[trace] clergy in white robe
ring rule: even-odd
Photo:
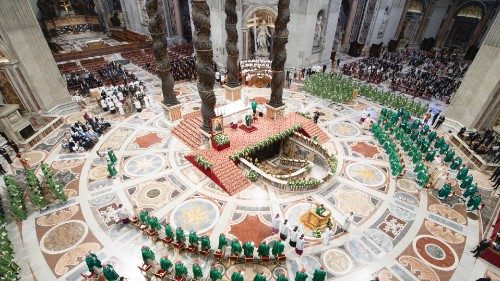
[[[305,242],[304,235],[303,233],[298,240],[296,244],[295,250],[298,255],[302,255],[305,246]]]
[[[324,232],[322,236],[323,240],[324,241],[322,241],[324,245],[329,245],[330,241],[333,236],[334,233],[333,232],[331,228],[332,227],[328,227]]]
[[[286,218],[281,224],[280,226],[280,230],[279,231],[281,240],[286,241],[288,237],[289,230],[288,221]]]
[[[295,226],[293,230],[291,231],[290,232],[290,239],[289,243],[291,247],[295,247],[298,239],[299,237],[299,233],[298,226]]]
[[[276,214],[276,216],[272,218],[272,221],[273,233],[279,233],[281,221],[279,214]],[[235,116],[234,114],[233,117]],[[234,123],[234,120],[233,121]]]

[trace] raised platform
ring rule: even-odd
[[[498,167],[500,166],[499,164],[495,164],[486,162],[483,158],[471,149],[469,147],[465,142],[465,141],[459,138],[456,134],[452,134],[452,136],[450,140],[468,159],[478,168],[485,172],[494,170]]]
[[[193,157],[200,154],[212,164],[212,168],[209,170],[199,169],[230,195],[235,194],[249,186],[250,182],[245,178],[244,171],[228,158],[230,155],[246,147],[254,144],[276,133],[280,132],[297,124],[301,124],[305,134],[318,136],[320,144],[326,142],[329,138],[313,121],[295,113],[289,113],[278,119],[273,120],[266,117],[261,117],[254,121],[254,125],[257,129],[256,131],[249,133],[239,128],[235,130],[226,125],[225,130],[225,134],[230,138],[231,146],[221,151],[217,151],[211,147],[204,149],[196,149],[186,157],[190,162],[194,163]],[[183,142],[188,143],[190,147],[193,147],[191,138],[192,134],[184,133],[182,135],[175,133],[185,129],[178,129],[179,127],[173,131]],[[193,122],[191,118],[188,122]]]

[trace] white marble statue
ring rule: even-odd
[[[319,16],[316,23],[314,40],[313,42],[313,46],[318,47],[318,46],[322,46],[323,42],[323,17],[321,16]]]
[[[389,18],[390,11],[389,6],[387,6],[384,11],[383,20],[382,18],[381,24],[379,28],[379,30],[377,34],[377,39],[379,39],[383,38],[385,31]]]
[[[257,26],[257,39],[256,37],[257,45],[257,50],[262,54],[268,54],[269,50],[268,38],[270,37],[270,34],[267,27],[266,21],[264,20],[261,25]]]

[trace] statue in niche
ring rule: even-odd
[[[37,2],[37,6],[40,10],[41,20],[49,20],[57,17],[56,10],[56,5],[55,0],[38,0]]]
[[[313,42],[313,46],[316,47],[322,47],[323,45],[324,38],[323,33],[323,24],[324,26],[323,20],[323,16],[319,15],[317,19],[315,30],[315,34]]]
[[[257,26],[257,39],[256,37],[257,45],[257,50],[258,56],[263,57],[268,57],[269,55],[269,42],[270,34],[268,30],[267,24],[265,20],[261,23],[261,24]]]
[[[389,18],[390,11],[388,5],[385,9],[383,17],[379,30],[377,34],[377,39],[379,39],[383,38],[385,31]]]

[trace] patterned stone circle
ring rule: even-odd
[[[160,155],[156,154],[145,154],[132,157],[125,162],[124,169],[125,174],[134,177],[141,177],[149,175],[156,173],[160,171],[165,167],[166,163],[166,159]]]
[[[319,261],[314,257],[309,255],[305,255],[300,257],[300,262],[305,269],[307,274],[312,276],[312,273],[313,275],[315,269],[319,268],[321,265]]]
[[[351,163],[347,165],[346,169],[346,173],[349,178],[354,181],[363,185],[371,187],[375,187],[384,184],[386,177],[382,170],[372,165],[358,162],[354,162],[356,163]]]
[[[401,189],[409,193],[416,194],[420,193],[417,187],[417,183],[409,179],[404,178],[397,180],[397,186]]]
[[[358,128],[353,124],[345,122],[338,122],[340,123],[335,123],[331,125],[330,125],[329,129],[332,133],[338,137],[355,137],[360,135],[361,133],[360,129]]]
[[[40,247],[42,251],[48,254],[59,254],[67,251],[73,248],[78,245],[84,240],[87,235],[88,231],[88,226],[84,222],[77,220],[69,220],[55,226],[48,230],[42,237],[40,241]]]
[[[34,166],[42,162],[46,157],[46,153],[42,151],[36,150],[35,151],[31,151],[23,153],[22,154],[23,158],[27,159],[30,166]],[[15,158],[12,165],[16,168],[21,168],[23,167],[18,158]]]
[[[353,263],[351,259],[344,251],[337,249],[330,249],[324,253],[322,258],[326,268],[336,275],[342,275],[348,273],[353,268]]]
[[[170,216],[170,222],[173,227],[182,227],[186,231],[194,230],[199,234],[207,231],[214,227],[217,221],[220,216],[220,212],[216,205],[211,201],[204,199],[192,199],[183,202],[173,210]]]
[[[88,176],[90,180],[99,180],[106,179],[108,175],[107,167],[105,166],[99,166],[91,169]]]
[[[276,267],[273,271],[273,276],[276,280],[278,277],[279,276],[285,276],[286,278],[287,274],[287,270],[284,268],[280,266]]]
[[[438,270],[447,271],[454,270],[457,266],[459,261],[458,257],[456,253],[451,246],[444,241],[435,237],[428,235],[418,235],[413,241],[413,248],[419,258],[426,264]]]
[[[146,195],[147,197],[153,199],[151,198],[155,198],[158,197],[161,193],[161,191],[157,189],[152,189],[148,191],[147,191]]]
[[[446,257],[443,249],[437,245],[433,244],[429,244],[425,245],[425,252],[430,256],[437,260],[442,260]]]

